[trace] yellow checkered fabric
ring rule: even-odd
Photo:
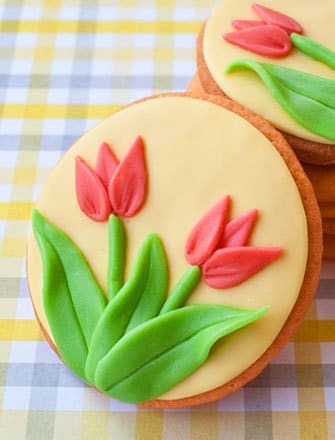
[[[78,136],[124,104],[142,97],[165,91],[184,90],[195,71],[195,37],[203,21],[217,1],[203,0],[0,0],[0,259],[0,438],[17,440],[82,439],[192,440],[239,439],[259,440],[328,439],[335,438],[335,268],[333,264],[325,265],[318,294],[295,338],[255,381],[224,400],[202,407],[176,411],[158,411],[146,410],[114,401],[83,385],[58,359],[43,338],[34,317],[25,280],[25,247],[32,207],[47,176],[62,154]]]

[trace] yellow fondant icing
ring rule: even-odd
[[[269,347],[285,322],[297,298],[305,272],[308,239],[305,213],[297,187],[285,163],[270,141],[246,121],[237,115],[211,103],[186,97],[160,97],[131,106],[113,115],[79,139],[65,155],[52,173],[37,203],[37,208],[52,222],[68,234],[83,252],[99,282],[106,291],[108,243],[107,224],[92,221],[81,212],[76,199],[74,182],[75,156],[80,155],[94,167],[100,143],[104,141],[109,142],[118,156],[122,157],[135,137],[140,134],[144,139],[149,178],[149,190],[146,204],[137,216],[124,220],[128,240],[127,265],[128,273],[138,248],[148,233],[155,232],[160,236],[166,249],[169,263],[171,289],[189,266],[184,258],[184,246],[190,230],[204,213],[225,194],[230,194],[233,198],[231,215],[236,216],[256,207],[261,212],[250,243],[262,246],[283,246],[284,254],[280,259],[237,287],[221,291],[213,290],[201,281],[189,301],[195,303],[223,304],[252,309],[269,305],[270,309],[267,315],[257,322],[225,339],[216,346],[205,365],[190,377],[162,397],[166,399],[180,398],[197,394],[222,385],[246,369]],[[38,316],[45,328],[49,330],[42,304],[42,265],[35,240],[31,234],[28,247],[28,277],[33,302]]]
[[[234,60],[244,58],[276,64],[335,80],[335,71],[323,64],[308,57],[294,48],[287,57],[276,59],[263,57],[233,45],[225,41],[221,35],[234,30],[231,23],[235,19],[248,19],[255,20],[260,19],[252,9],[253,0],[223,0],[208,20],[205,28],[203,48],[205,60],[208,68],[215,81],[229,97],[244,105],[268,120],[277,128],[293,135],[312,141],[329,144],[335,143],[312,133],[300,125],[283,110],[263,84],[262,80],[254,73],[247,71],[243,71],[228,75],[224,73],[224,69]],[[305,35],[335,51],[334,27],[335,17],[334,0],[329,0],[265,0],[260,3],[290,16],[298,21],[304,29]]]

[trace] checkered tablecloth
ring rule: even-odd
[[[48,174],[62,154],[79,135],[119,107],[135,99],[163,91],[184,90],[195,69],[195,38],[203,20],[216,2],[209,0],[0,0],[0,325],[0,440],[97,439],[177,440],[254,439],[335,439],[335,264],[325,265],[318,295],[296,337],[255,381],[231,396],[217,403],[198,408],[175,411],[144,410],[112,400],[83,385],[59,360],[44,340],[34,318],[25,280],[25,247],[32,206]]]

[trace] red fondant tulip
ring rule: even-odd
[[[118,215],[126,217],[130,217],[137,213],[142,206],[146,197],[147,183],[147,173],[144,152],[144,147],[142,137],[138,137],[124,158],[122,159],[111,180],[108,187],[108,191],[111,204],[115,213]]]
[[[232,22],[232,26],[237,30],[242,30],[255,27],[262,26],[266,24],[264,21],[250,20],[233,20]]]
[[[292,45],[289,35],[284,30],[277,26],[269,25],[262,25],[264,26],[250,27],[240,31],[228,33],[223,36],[225,40],[244,49],[248,50],[263,56],[278,58],[286,56],[290,52]]]
[[[111,213],[112,212],[106,188],[98,176],[86,163],[82,158],[78,157],[76,159],[76,192],[78,203],[81,209],[87,216],[96,221],[106,221]]]
[[[215,250],[223,234],[227,221],[227,215],[230,201],[230,197],[226,196],[221,200],[204,215],[192,230],[186,243],[185,250],[186,260],[193,265],[201,265],[206,261]]]
[[[206,262],[203,266],[203,274],[205,282],[211,287],[217,289],[221,289],[230,288],[240,284],[254,275],[279,257],[282,253],[282,249],[278,247],[235,247],[217,250]]]
[[[258,209],[254,209],[241,216],[229,222],[226,226],[223,234],[219,243],[218,248],[239,247],[247,245],[252,231],[256,220],[258,215]]]
[[[297,33],[303,33],[303,29],[301,25],[297,21],[290,17],[277,11],[259,4],[255,3],[252,6],[254,10],[261,18],[263,20],[268,24],[277,26],[281,28],[290,34],[294,32]]]
[[[97,174],[100,178],[106,187],[107,187],[116,170],[118,166],[119,162],[117,158],[107,143],[105,142],[101,144],[96,164],[96,170]]]
[[[107,220],[110,213],[114,213],[121,216],[129,217],[137,213],[141,207],[145,199],[147,187],[147,173],[144,155],[144,147],[142,137],[137,137],[129,151],[120,163],[118,159],[106,142],[101,144],[96,164],[96,172],[91,169],[82,159],[78,157],[76,163],[76,188],[79,205],[83,212],[91,218],[97,221],[103,221]]]

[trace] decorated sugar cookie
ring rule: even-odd
[[[304,315],[316,289],[321,259],[321,221],[311,186],[283,137],[265,121],[231,101],[206,95],[192,95],[184,93],[153,97],[131,105],[108,118],[77,141],[68,151],[50,176],[34,210],[28,250],[28,280],[36,316],[47,339],[66,365],[84,382],[111,397],[126,402],[169,408],[198,404],[213,401],[240,387],[257,375],[292,335]]]
[[[202,86],[206,92],[223,95],[245,106],[269,121],[282,132],[302,161],[318,165],[335,164],[335,82],[334,3],[330,0],[313,1],[266,0],[260,4],[251,0],[225,0],[216,9],[206,23],[199,37],[197,54],[199,74]]]

